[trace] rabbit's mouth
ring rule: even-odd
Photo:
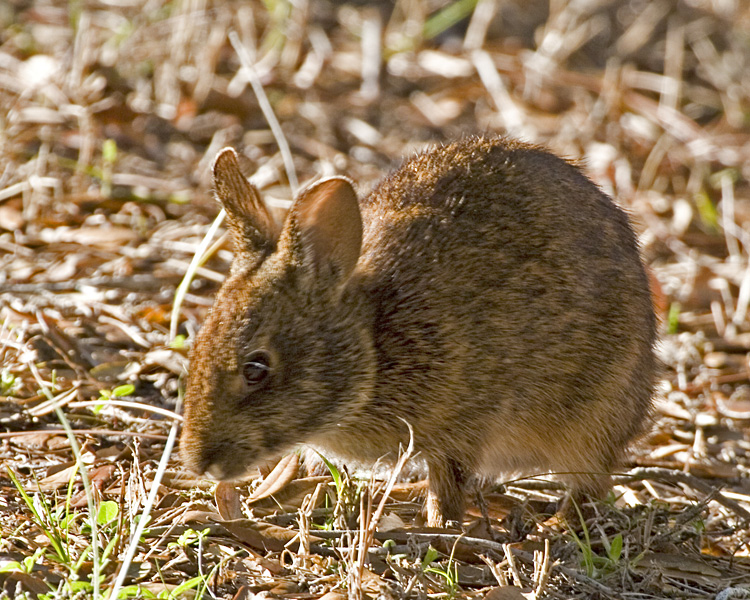
[[[237,464],[230,464],[215,462],[209,464],[202,474],[213,480],[231,482],[241,478],[246,473],[246,469]]]
[[[222,444],[209,449],[203,449],[197,452],[189,446],[184,446],[181,453],[183,464],[192,472],[216,481],[235,481],[244,478],[252,467],[257,465],[257,452],[246,449],[239,449],[228,444]]]
[[[258,469],[266,469],[270,471],[285,453],[271,453],[240,447],[236,444],[227,443],[198,453],[193,453],[189,447],[185,448],[181,453],[183,463],[190,471],[212,480],[223,482],[235,482],[245,480],[256,474]]]

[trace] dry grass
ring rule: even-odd
[[[210,2],[13,0],[0,6],[0,375],[0,460],[0,581],[7,596],[89,597],[111,593],[119,572],[128,592],[139,597],[316,598],[330,592],[362,597],[462,597],[525,598],[707,598],[749,585],[750,305],[750,9],[741,1],[396,0],[395,4],[347,4],[325,0]],[[552,482],[528,480],[485,491],[481,504],[471,508],[463,532],[425,530],[420,516],[424,482],[397,483],[384,499],[379,486],[338,471],[335,478],[304,476],[294,460],[240,490],[191,480],[172,459],[159,485],[153,479],[170,431],[188,347],[230,262],[227,240],[215,244],[184,298],[175,340],[169,334],[173,296],[218,207],[210,198],[208,165],[225,144],[241,148],[247,172],[281,211],[297,185],[321,174],[346,173],[367,189],[403,155],[426,143],[478,132],[505,132],[537,142],[583,164],[588,174],[632,212],[652,274],[656,301],[664,319],[661,352],[665,365],[652,431],[638,444],[611,500],[594,505],[574,533],[543,514],[560,492]],[[128,570],[122,558],[150,493],[156,502]],[[252,88],[263,89],[291,150],[290,166]],[[254,73],[250,78],[228,40],[233,31],[248,54]],[[60,415],[80,447],[78,463]],[[82,488],[81,463],[91,486],[88,498]],[[383,513],[368,521],[382,500]]]

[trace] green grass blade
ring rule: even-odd
[[[425,39],[431,39],[439,35],[471,14],[475,8],[478,0],[457,0],[439,11],[427,19],[423,28],[423,35]]]

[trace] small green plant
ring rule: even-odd
[[[97,560],[100,573],[107,565],[119,539],[119,505],[113,501],[101,501],[96,508],[95,518],[71,511],[70,504],[78,470],[72,472],[64,501],[52,504],[44,494],[29,494],[13,471],[8,468],[8,474],[23,501],[31,513],[33,522],[43,533],[49,543],[21,561],[10,561],[0,564],[0,572],[16,571],[30,573],[36,565],[48,560],[62,567],[66,574],[62,587],[48,594],[39,594],[40,600],[51,600],[63,591],[66,598],[81,594],[83,598],[92,595],[95,587],[93,579],[81,577],[81,573],[88,561]],[[94,535],[108,541],[101,552],[94,553]],[[88,544],[76,550],[76,544],[87,540]],[[100,574],[98,583],[104,581],[104,576]]]
[[[623,537],[621,533],[618,533],[612,540],[607,548],[607,556],[611,564],[615,567],[619,562],[622,554],[623,544]]]
[[[103,527],[111,524],[119,517],[119,507],[117,503],[113,501],[102,501],[99,506],[99,509],[97,515],[97,523]]]
[[[20,386],[20,380],[12,373],[7,369],[3,369],[0,373],[0,395],[5,396],[13,396],[15,392]]]
[[[471,15],[475,8],[478,0],[457,0],[441,9],[425,21],[423,29],[423,35],[425,39],[431,39],[438,36],[451,27]]]
[[[115,141],[111,139],[106,139],[102,145],[102,159],[103,165],[101,170],[102,194],[106,197],[111,196],[112,188],[112,178],[114,165],[117,159],[117,146]]]
[[[583,540],[578,536],[573,528],[570,528],[570,534],[578,546],[581,553],[581,563],[587,575],[593,578],[597,578],[617,570],[621,559],[623,547],[623,535],[618,533],[611,541],[603,539],[606,552],[606,556],[600,556],[594,550],[591,543],[590,534],[580,509],[576,503],[574,506],[579,518],[583,535]]]
[[[198,546],[211,530],[208,528],[198,531],[188,528],[179,536],[176,542],[171,542],[168,544],[168,548],[186,548],[190,546]]]
[[[708,179],[711,186],[715,189],[720,190],[726,181],[727,182],[733,184],[741,179],[741,173],[737,168],[731,167],[726,168],[711,174]]]
[[[261,42],[261,54],[274,50],[280,53],[288,38],[287,31],[287,24],[293,9],[293,3],[288,0],[263,0],[263,3],[269,17],[270,25]]]
[[[57,373],[55,369],[53,369],[50,374],[50,382],[46,382],[41,385],[41,387],[37,388],[37,394],[47,396],[49,398],[60,391],[57,385]]]
[[[439,555],[438,551],[430,545],[421,563],[423,572],[434,574],[442,578],[445,582],[446,592],[449,600],[455,598],[459,590],[458,577],[458,566],[454,559],[454,554],[456,545],[454,544],[451,554],[445,566],[435,563]]]
[[[109,557],[119,540],[118,523],[118,519],[120,512],[118,504],[113,501],[102,501],[99,505],[96,517],[96,522],[98,530],[106,538],[110,538],[107,544],[104,548],[99,559],[102,569],[109,563]],[[90,521],[86,519],[80,531],[91,536],[92,530]],[[93,548],[89,545],[84,550],[78,562],[78,566],[83,562],[84,558],[88,558]]]
[[[431,546],[430,546],[425,554],[423,559],[421,564],[423,572],[440,556],[437,550]]]
[[[350,521],[350,517],[359,509],[359,499],[367,482],[357,479],[353,482],[346,473],[342,474],[336,466],[319,453],[318,454],[328,469],[333,479],[336,493],[336,505],[332,515],[320,529],[330,530],[335,528],[336,523],[346,526]]]
[[[399,35],[387,40],[388,44],[384,49],[384,54],[387,58],[397,53],[416,51],[422,40],[432,40],[471,15],[476,7],[478,0],[455,0],[432,14],[424,21],[419,35]]]
[[[136,584],[137,585],[132,585],[123,587],[118,594],[118,599],[138,598],[149,599],[155,599],[159,597],[150,590],[142,588],[141,586]],[[104,596],[108,598],[110,596]]]
[[[169,344],[169,347],[176,350],[181,350],[185,348],[186,344],[187,337],[183,334],[178,334],[173,338]]]
[[[702,517],[697,517],[692,523],[693,527],[694,527],[696,532],[700,533],[704,533],[706,530],[706,524]]]
[[[35,523],[42,531],[49,542],[52,549],[51,558],[57,562],[70,568],[72,564],[67,544],[67,527],[70,522],[69,518],[61,521],[59,513],[49,505],[44,495],[35,494],[33,498],[28,494],[12,469],[8,468],[7,471],[10,478],[30,512]]]
[[[717,233],[719,230],[719,221],[718,212],[706,189],[702,189],[694,195],[693,200],[697,209],[701,224],[711,233]]]
[[[135,386],[132,384],[124,384],[119,386],[118,386],[111,390],[107,390],[105,389],[99,390],[100,397],[98,399],[101,403],[94,406],[93,411],[96,415],[101,411],[107,401],[112,399],[130,396],[134,394],[135,390]]]
[[[165,590],[158,595],[158,598],[168,600],[177,600],[183,597],[184,593],[190,590],[197,589],[195,596],[196,600],[202,598],[207,588],[209,582],[220,565],[216,564],[207,575],[203,573],[200,557],[202,553],[202,547],[204,540],[210,532],[209,527],[199,531],[188,529],[180,535],[176,542],[169,542],[168,548],[181,548],[185,549],[192,546],[197,547],[198,553],[198,565],[199,575],[192,578],[184,582],[171,590]]]
[[[107,139],[102,144],[101,154],[102,156],[102,166],[86,164],[82,164],[72,159],[56,155],[56,159],[61,166],[83,173],[101,182],[101,188],[102,196],[109,197],[112,191],[112,179],[114,168],[118,153],[115,140]]]
[[[571,535],[581,551],[581,563],[586,572],[589,577],[594,577],[596,573],[596,568],[594,558],[595,554],[591,545],[590,535],[584,519],[578,504],[571,500],[579,519],[584,539],[581,539],[577,534],[574,528],[569,528]]]
[[[23,558],[21,562],[15,561],[0,561],[0,573],[15,572],[21,572],[29,575],[33,570],[34,566],[39,563],[45,551],[41,548],[37,548],[33,555]]]
[[[669,334],[676,334],[678,330],[679,326],[679,317],[681,310],[681,306],[679,302],[672,302],[670,305],[667,320],[667,328]]]
[[[337,496],[341,496],[343,492],[344,483],[341,474],[335,465],[329,461],[318,451],[318,454],[326,466],[330,473],[333,479],[336,490]]]
[[[182,597],[185,592],[198,588],[199,590],[195,598],[202,598],[208,585],[208,582],[213,573],[213,569],[208,577],[200,575],[192,578],[182,583],[172,590],[160,593],[158,597],[168,600],[177,600]]]

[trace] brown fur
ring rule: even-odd
[[[627,443],[640,432],[650,408],[655,366],[655,323],[648,282],[627,217],[610,199],[570,164],[538,148],[500,138],[471,138],[433,149],[409,160],[358,203],[347,179],[334,178],[314,185],[299,196],[281,230],[275,230],[255,190],[241,177],[233,150],[222,151],[214,166],[214,179],[236,241],[237,258],[192,349],[180,451],[188,468],[223,479],[239,478],[256,463],[305,442],[344,459],[374,461],[408,443],[407,420],[413,428],[415,445],[429,469],[428,521],[434,526],[463,517],[465,488],[472,476],[545,471],[562,472],[576,494],[602,495]],[[271,371],[261,388],[250,390],[241,372],[247,356],[261,348],[269,354]]]

